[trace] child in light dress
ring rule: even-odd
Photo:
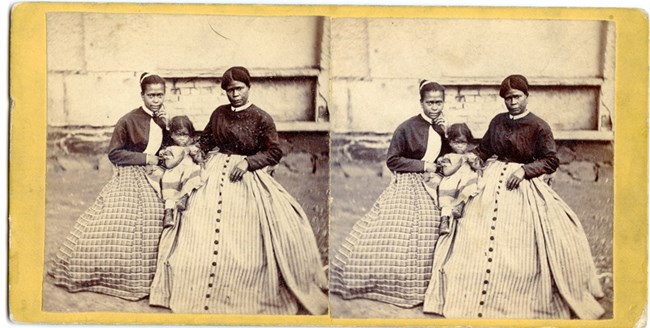
[[[450,218],[461,218],[463,215],[463,210],[466,203],[469,199],[477,194],[478,190],[478,180],[480,176],[480,161],[476,155],[472,153],[470,145],[473,139],[471,131],[465,123],[452,124],[447,130],[447,136],[451,148],[453,152],[444,155],[437,160],[437,164],[440,168],[439,173],[432,173],[429,180],[425,184],[429,193],[436,202],[441,211],[440,235],[449,233],[450,222]]]
[[[149,177],[151,183],[164,201],[164,211],[163,228],[167,228],[174,225],[179,211],[183,211],[187,204],[187,200],[192,191],[201,187],[201,166],[195,163],[195,158],[200,155],[197,153],[195,131],[193,124],[186,115],[172,117],[169,123],[169,130],[173,145],[167,147],[159,152],[161,159],[162,167],[156,167],[150,170]]]

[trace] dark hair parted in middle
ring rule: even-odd
[[[424,95],[428,92],[433,91],[438,91],[442,92],[443,98],[444,100],[445,96],[445,89],[443,86],[436,82],[427,80],[422,80],[419,85],[420,97],[421,100],[424,99]]]
[[[450,125],[447,130],[447,136],[448,140],[451,140],[458,139],[461,137],[465,137],[465,138],[468,142],[472,142],[474,139],[473,135],[467,124],[463,123],[457,123]]]
[[[186,129],[189,133],[190,137],[194,137],[196,133],[194,126],[188,116],[185,115],[175,116],[171,118],[169,125],[169,130],[171,134],[182,129]]]
[[[507,77],[503,80],[501,84],[499,93],[500,97],[505,98],[505,94],[511,89],[516,89],[521,91],[527,96],[529,95],[528,91],[529,85],[527,79],[522,75],[515,74]]]
[[[244,67],[240,66],[234,66],[225,71],[222,78],[221,87],[224,91],[230,83],[234,81],[238,81],[244,83],[248,87],[250,87],[250,74],[248,70]]]
[[[161,84],[166,87],[166,83],[163,78],[156,74],[144,72],[145,73],[141,74],[140,79],[141,92],[143,95],[146,88],[146,85],[157,84]]]

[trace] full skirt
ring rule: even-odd
[[[507,190],[505,184],[509,175],[519,168],[521,164],[493,161],[485,170],[483,180],[485,187],[479,195],[468,202],[464,218],[452,222],[451,233],[440,238],[435,254],[431,281],[425,300],[424,311],[441,314],[448,318],[507,318],[568,319],[573,315],[583,319],[597,319],[604,311],[595,298],[603,295],[587,239],[577,216],[541,178],[523,180],[516,189]]]
[[[331,259],[331,291],[341,295],[344,299],[363,298],[381,301],[403,307],[411,307],[421,304],[430,278],[434,250],[439,234],[440,212],[434,200],[425,187],[425,176],[420,173],[398,173],[386,190],[382,193],[369,212],[356,223],[338,251]]]
[[[209,158],[203,173],[203,187],[193,192],[188,201],[187,209],[168,233],[175,237],[166,258],[162,258],[165,280],[160,286],[152,290],[151,301],[170,307],[173,312],[236,314],[296,314],[301,304],[310,314],[324,314],[328,306],[327,296],[322,290],[328,288],[314,234],[306,215],[296,200],[287,193],[285,189],[263,170],[245,173],[241,181],[231,182],[229,178],[230,170],[244,157],[219,153]]]
[[[139,300],[149,295],[149,290],[156,267],[158,242],[162,229],[163,203],[148,182],[144,167],[140,166],[122,166],[117,168],[116,173],[102,190],[92,206],[79,217],[72,230],[53,260],[48,273],[53,277],[55,285],[66,287],[70,292],[88,291],[106,294],[129,300]]]

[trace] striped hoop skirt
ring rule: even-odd
[[[149,289],[156,268],[158,241],[162,230],[163,204],[147,180],[143,166],[120,166],[114,175],[98,196],[93,205],[80,216],[69,235],[51,263],[48,273],[53,277],[55,285],[67,288],[70,292],[89,291],[115,296],[129,300],[139,300],[149,295]]]
[[[381,301],[403,307],[412,307],[422,303],[430,277],[434,250],[439,234],[440,212],[424,186],[423,173],[400,173],[395,175],[392,182],[380,196],[368,213],[356,223],[338,251],[331,259],[331,292],[339,294],[346,299],[363,298]]]
[[[484,173],[485,186],[482,192],[468,203],[464,218],[452,222],[451,233],[440,238],[435,254],[431,281],[425,300],[424,311],[441,314],[448,318],[501,318],[568,319],[572,314],[582,319],[597,319],[605,312],[594,297],[603,297],[602,291],[586,236],[576,215],[540,177],[522,181],[517,189],[507,190],[505,184],[509,176],[522,165],[495,161],[489,164]]]
[[[232,183],[229,178],[230,171],[244,157],[219,153],[209,158],[203,173],[203,187],[193,192],[188,201],[188,205],[171,233],[177,234],[170,255],[164,260],[167,279],[161,288],[152,289],[151,299],[163,305],[167,303],[173,312],[186,313],[253,314],[297,314],[299,303],[311,314],[322,314],[327,311],[328,303],[326,294],[322,291],[327,285],[314,234],[306,215],[295,199],[279,184],[263,170],[245,173],[241,181]]]

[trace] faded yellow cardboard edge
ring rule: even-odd
[[[647,300],[647,173],[648,19],[643,11],[635,9],[442,7],[295,6],[235,5],[91,4],[24,3],[14,6],[11,17],[10,48],[10,95],[15,101],[11,117],[10,188],[10,238],[9,303],[11,320],[21,322],[80,323],[185,324],[346,325],[463,325],[535,327],[540,325],[563,327],[595,327],[634,326],[643,313]],[[172,314],[112,313],[61,313],[41,312],[44,245],[46,116],[47,100],[46,44],[45,15],[49,12],[75,12],[246,15],[313,15],[337,17],[424,17],[431,18],[612,20],[616,25],[616,71],[615,75],[616,109],[615,151],[614,288],[614,319],[597,321],[494,320],[391,319],[331,319],[327,316],[240,316]]]

